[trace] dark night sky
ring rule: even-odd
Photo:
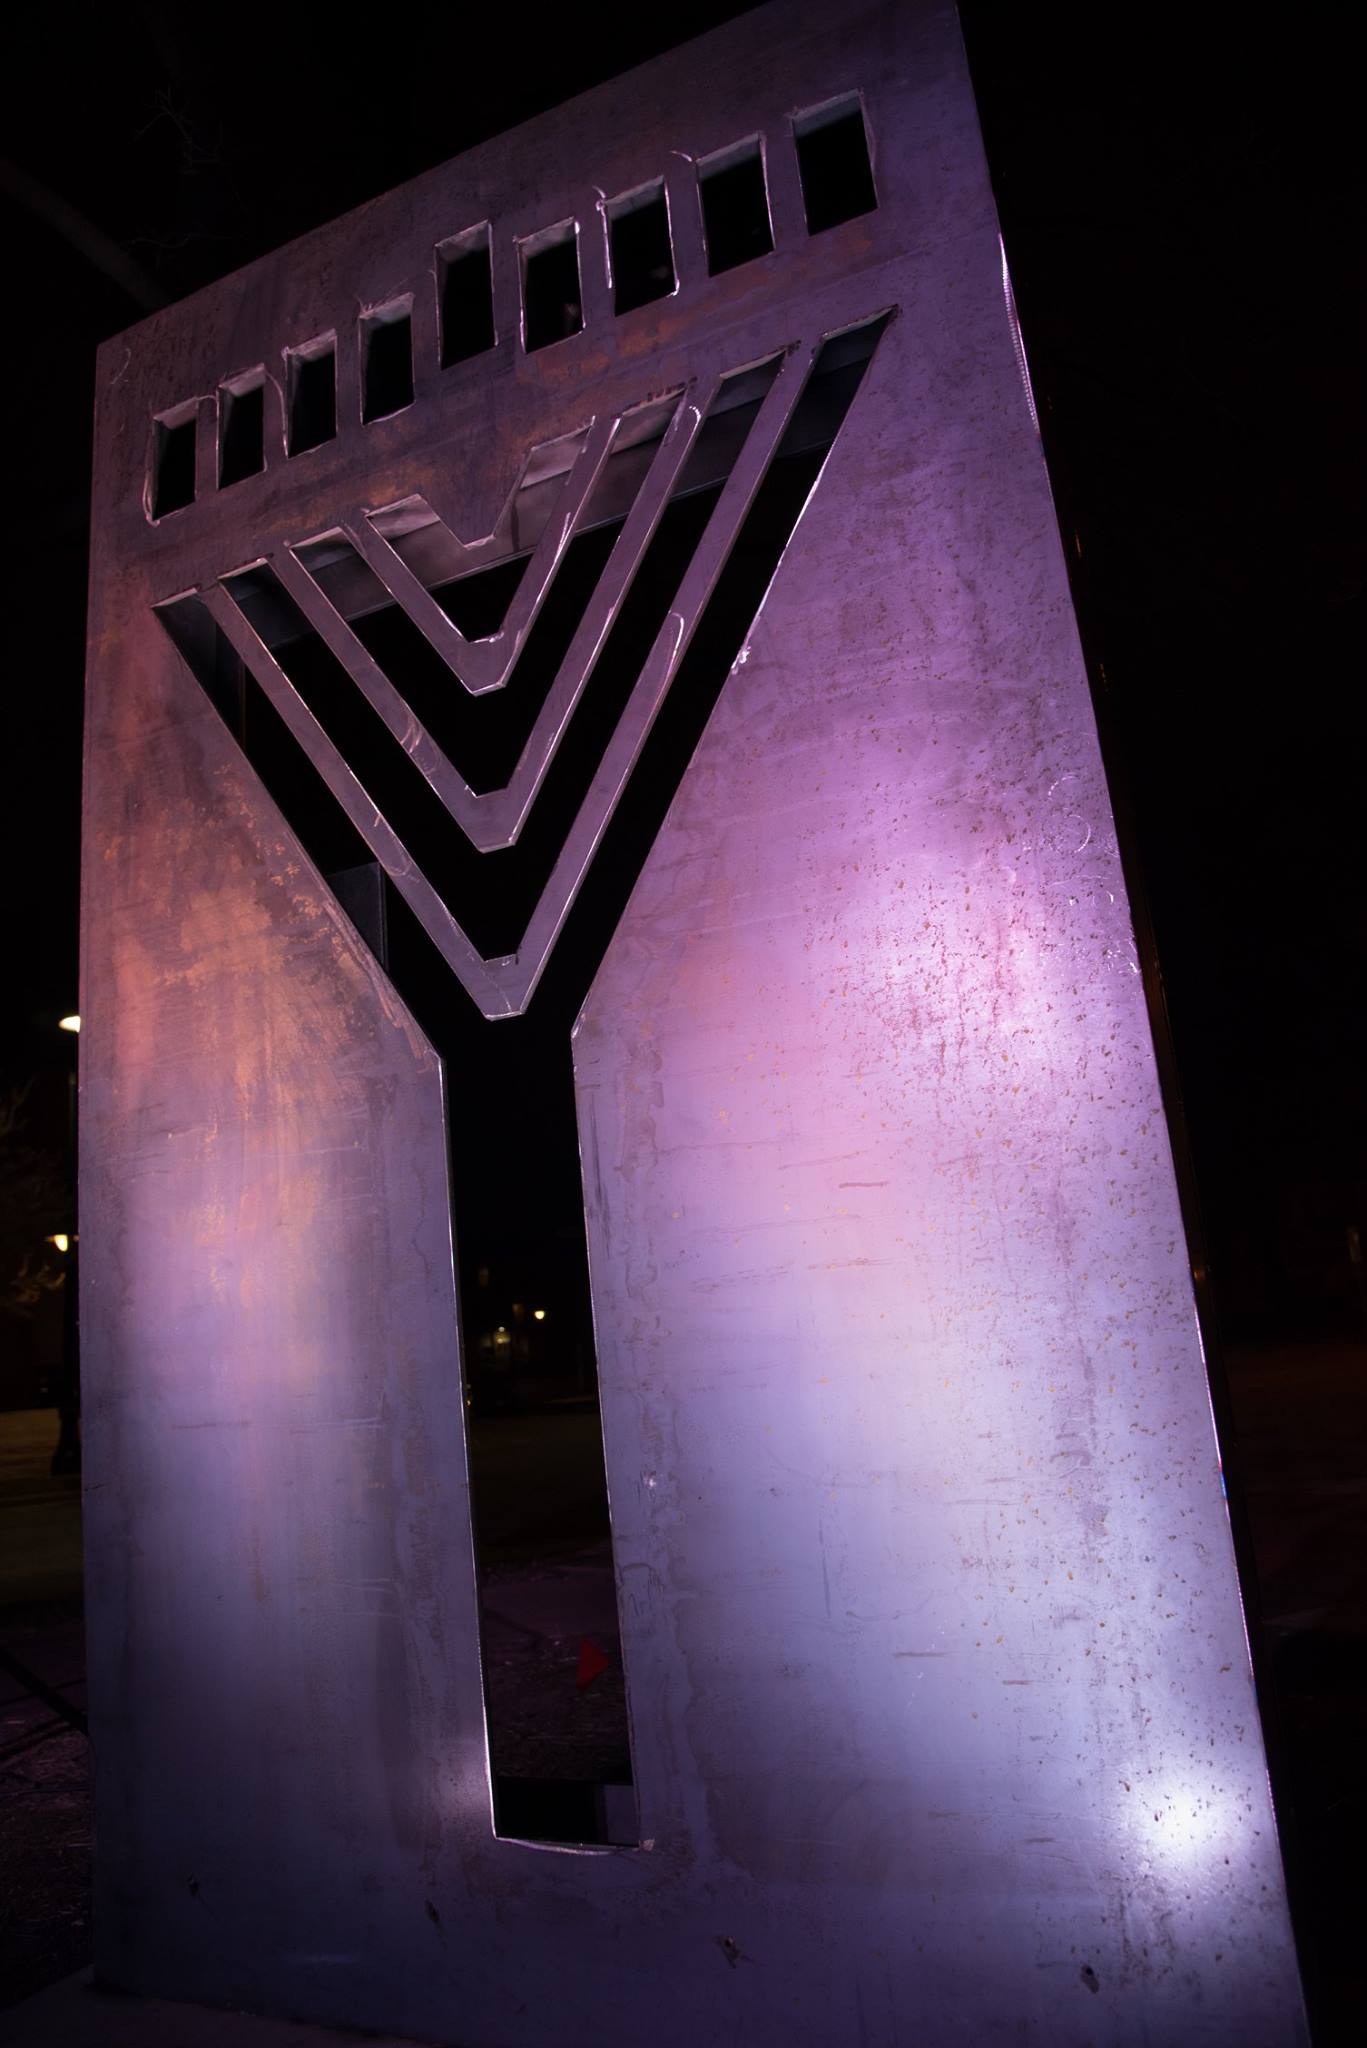
[[[1232,1326],[1350,1326],[1354,1305],[1343,1231],[1367,1216],[1363,1139],[1362,685],[1362,308],[1354,69],[1334,10],[1294,18],[1295,45],[1252,42],[1251,14],[1195,10],[1052,10],[965,0],[966,33],[1113,779],[1150,906],[1222,1310]],[[234,17],[165,0],[28,12],[8,30],[3,147],[12,165],[126,251],[165,299],[177,298],[397,182],[743,9],[696,6],[493,13],[423,5],[372,15],[353,40],[316,8]],[[3,814],[9,918],[0,1069],[21,1077],[49,1054],[56,1018],[75,1001],[79,745],[90,423],[95,345],[145,311],[10,178],[0,193],[10,291],[3,390],[7,675]]]

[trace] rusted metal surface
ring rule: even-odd
[[[101,355],[87,777],[82,1187],[92,1728],[96,1745],[100,1969],[128,1987],[473,2044],[951,2042],[1267,2044],[1303,2038],[1295,1969],[1173,1177],[1111,820],[1044,471],[1013,346],[990,195],[953,11],[939,5],[776,6],[471,154],[139,327]],[[199,590],[237,634],[221,579],[269,560],[336,633],[289,551],[340,531],[421,610],[379,511],[421,498],[463,548],[509,549],[504,514],[528,453],[577,435],[561,475],[594,461],[609,420],[897,308],[599,973],[574,1043],[603,1407],[642,1843],[568,1854],[493,1836],[480,1678],[439,1063],[175,653],[153,608]],[[878,210],[809,236],[789,117],[857,92],[871,137]],[[695,166],[762,135],[774,253],[709,276]],[[678,291],[616,318],[606,256],[613,200],[664,179]],[[490,221],[496,347],[440,369],[437,250]],[[583,331],[529,355],[520,344],[520,245],[577,220]],[[411,298],[414,402],[362,425],[361,322]],[[337,437],[286,455],[287,354],[336,336]],[[215,395],[264,367],[264,468],[218,489]],[[195,502],[152,520],[146,486],[155,419],[198,420]],[[428,617],[469,690],[496,686],[507,654],[458,646]],[[516,955],[488,969],[514,1007],[533,983]]]

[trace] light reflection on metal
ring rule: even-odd
[[[1027,357],[1020,325],[1004,242],[999,238],[1001,254],[1002,286],[1012,343],[1032,423],[1038,434],[1039,422]]]
[[[452,970],[489,1018],[518,1015],[529,1003],[588,868],[691,641],[692,636],[820,354],[819,340],[781,352],[778,369],[723,486],[719,501],[621,716],[515,953],[491,960],[480,954],[365,787],[365,764],[346,761],[268,646],[254,629],[226,578],[199,592],[203,605],[256,680]],[[449,813],[482,852],[515,842],[612,623],[705,418],[726,378],[714,375],[703,403],[685,392],[587,613],[527,739],[512,780],[502,789],[479,796],[464,783],[364,648],[294,559],[299,550],[285,547],[270,559],[298,606],[418,765]],[[620,421],[611,418],[591,428],[563,486],[562,503],[540,539],[503,628],[484,640],[469,643],[373,527],[371,514],[356,514],[344,530],[382,582],[472,695],[504,686],[611,449]]]
[[[99,1970],[109,1983],[429,2038],[812,2048],[906,2040],[1277,2048],[1304,2038],[1281,1877],[1165,1130],[1106,793],[1045,475],[1020,392],[993,209],[953,11],[930,0],[759,8],[709,40],[428,176],[109,345],[100,364],[86,810],[82,1201],[92,1715],[98,1748]],[[721,376],[784,356],[760,416],[775,438],[819,338],[898,307],[653,849],[579,1023],[574,1049],[607,1463],[634,1734],[641,1845],[556,1855],[492,1832],[441,1095],[479,1082],[439,1062],[165,637],[154,610],[197,593],[288,715],[292,695],[233,578],[264,562],[384,716],[386,698],[325,578],[377,576],[476,695],[500,689],[572,527],[642,401],[675,406],[642,490],[697,432]],[[543,523],[502,638],[462,643],[423,600],[423,548],[491,560],[517,476]],[[875,162],[878,208],[808,235],[791,113],[859,97]],[[696,175],[758,137],[773,253],[710,273]],[[663,183],[677,290],[616,316],[603,198]],[[523,353],[521,251],[574,221],[583,331]],[[489,345],[442,369],[441,256],[489,221]],[[512,963],[449,947],[490,1015],[525,1004],[574,885],[562,874]],[[411,307],[412,403],[362,422],[364,320]],[[219,488],[217,395],[245,364],[265,364],[262,468]],[[405,722],[415,763],[480,845],[515,839],[536,787],[485,805]],[[642,687],[658,698],[703,592],[689,588]],[[325,365],[336,413],[295,420],[302,360]],[[411,871],[372,807],[355,816],[398,884]],[[574,841],[596,844],[629,743]]]

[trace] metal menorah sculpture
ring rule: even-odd
[[[953,9],[862,0],[848,10],[771,6],[456,161],[139,327],[101,354],[87,763],[82,1198],[92,1728],[97,1749],[98,1969],[126,1987],[464,2043],[1029,2043],[1282,2044],[1304,2038],[1295,1966],[1166,1129],[1105,784]],[[575,1100],[632,1796],[579,1835],[509,1821],[486,1694],[452,1216],[481,1186],[459,1105],[529,1078],[494,1050],[536,1018],[564,959]]]

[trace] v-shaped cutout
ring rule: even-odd
[[[581,451],[564,479],[557,510],[541,534],[498,631],[479,639],[467,639],[364,511],[354,511],[342,524],[343,531],[392,598],[400,604],[471,696],[504,687],[613,446],[620,420],[614,416],[591,424]]]
[[[348,760],[225,585],[213,584],[187,603],[201,603],[322,778],[329,792],[475,1003],[491,1019],[520,1014],[530,1000],[780,443],[789,427],[822,345],[812,341],[786,353],[742,440],[668,610],[617,717],[514,953],[484,957],[368,790],[365,764]],[[475,793],[410,710],[393,683],[290,549],[267,560],[301,613],[420,771],[449,814],[480,852],[510,845],[517,838],[698,435],[722,378],[700,406],[683,393],[506,787]],[[473,693],[504,684],[612,445],[619,421],[596,422],[565,484],[557,514],[542,536],[503,632],[485,641],[467,641],[363,515],[350,524],[369,533],[365,556],[385,563],[384,584],[412,619],[465,663],[464,686]],[[882,318],[869,326],[875,342]]]
[[[515,843],[645,551],[691,451],[715,389],[700,408],[686,392],[680,400],[551,687],[536,716],[509,782],[498,791],[474,792],[426,730],[363,643],[290,550],[282,550],[271,562],[298,608],[403,747],[474,847],[482,853]]]

